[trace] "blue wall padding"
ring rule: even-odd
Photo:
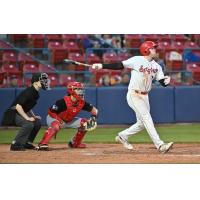
[[[127,88],[123,87],[106,87],[102,88],[98,88],[97,91],[97,105],[99,110],[99,114],[98,121],[101,124],[131,124],[135,122],[136,118],[134,113],[128,105],[126,99]]]
[[[159,123],[169,123],[174,122],[174,108],[175,110],[174,103],[174,89],[173,87],[169,87],[163,88],[159,87],[161,88],[153,88],[150,93],[149,95],[150,107],[150,112],[154,122]]]
[[[0,91],[0,125],[1,123],[1,119],[2,121],[3,114],[7,109],[7,108],[11,106],[12,103],[15,98],[15,90],[16,92],[15,88],[1,88]]]
[[[161,87],[153,88],[149,95],[151,110],[152,117],[154,122],[159,123],[165,123],[188,122],[200,122],[200,86],[190,86],[188,87],[178,87],[174,88],[170,87],[164,88]],[[91,87],[86,89],[85,97],[86,101],[92,104],[97,107],[99,111],[98,122],[100,124],[132,124],[136,122],[135,114],[129,106],[128,106],[126,98],[127,88],[125,87],[107,87],[93,88]],[[33,110],[34,112],[42,117],[42,124],[46,126],[46,117],[48,108],[57,100],[63,97],[66,93],[66,88],[56,88],[49,91],[40,91],[40,98],[38,103]],[[16,88],[9,88],[5,89],[0,89],[0,120],[2,119],[3,113],[11,104],[16,97],[24,88],[14,89]],[[84,117],[88,117],[91,115],[86,112],[82,111],[79,116]]]
[[[178,122],[200,122],[200,88],[199,86],[193,87],[189,87],[189,86],[187,87],[179,87],[175,88],[175,108],[176,106],[175,113],[175,121]]]

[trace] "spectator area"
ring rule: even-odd
[[[135,55],[139,55],[139,47],[141,43],[147,40],[151,40],[158,43],[158,50],[159,56],[158,61],[161,65],[166,73],[170,74],[172,78],[171,82],[172,86],[184,86],[199,85],[200,81],[200,35],[196,34],[191,35],[177,34],[172,35],[168,34],[102,34],[94,35],[88,34],[11,34],[6,36],[4,40],[0,40],[0,87],[4,88],[11,87],[21,87],[29,85],[32,73],[41,72],[45,72],[49,74],[51,81],[51,87],[56,87],[65,86],[69,81],[74,80],[85,82],[89,86],[113,86],[118,85],[123,86],[127,86],[130,76],[130,72],[125,70],[123,71],[102,70],[98,71],[92,70],[83,66],[76,66],[71,64],[67,64],[62,61],[66,58],[90,64],[101,62],[104,63],[113,63],[125,60]]]

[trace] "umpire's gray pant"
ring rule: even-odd
[[[41,127],[41,123],[39,119],[35,119],[33,122],[25,120],[23,117],[17,114],[16,114],[15,118],[15,122],[17,126],[20,126],[21,128],[18,133],[13,142],[14,143],[19,143],[23,145],[27,143],[28,142],[33,142],[37,134]]]

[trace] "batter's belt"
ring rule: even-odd
[[[134,93],[145,95],[149,94],[147,93],[149,92],[144,92],[137,90],[133,90],[136,92]]]

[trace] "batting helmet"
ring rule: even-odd
[[[68,94],[72,95],[73,96],[78,100],[77,98],[78,98],[84,99],[84,84],[79,82],[70,82],[67,86],[67,90]]]
[[[152,41],[145,41],[145,42],[141,44],[140,49],[140,51],[141,55],[146,56],[148,56],[150,53],[149,49],[154,48],[158,47],[157,46],[157,44]]]

